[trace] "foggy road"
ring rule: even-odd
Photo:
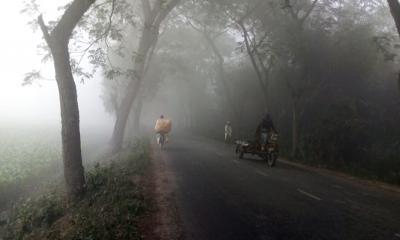
[[[179,139],[175,135],[160,155],[160,161],[164,161],[174,177],[177,204],[187,239],[292,239],[400,239],[400,194],[366,186],[333,176],[324,175],[300,169],[278,162],[277,168],[268,168],[264,162],[250,156],[240,160],[234,153],[234,147],[216,141],[200,139],[186,138]]]

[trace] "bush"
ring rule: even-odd
[[[119,159],[103,165],[97,164],[86,173],[86,193],[83,199],[72,206],[67,206],[64,195],[54,190],[35,199],[28,199],[14,207],[8,222],[6,230],[5,240],[18,240],[23,239],[42,240],[46,239],[51,240],[76,240],[141,239],[137,227],[138,218],[145,210],[144,200],[139,187],[133,180],[136,176],[141,175],[148,163],[148,151],[149,145],[145,142],[136,142],[130,152]]]

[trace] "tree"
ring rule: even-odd
[[[398,0],[387,0],[390,10],[392,16],[395,22],[396,26],[399,35],[400,37],[400,4]],[[400,72],[398,75],[398,83],[399,93],[400,91]]]
[[[396,25],[397,30],[399,35],[400,35],[400,4],[398,0],[387,0],[390,10],[392,16]]]
[[[233,119],[234,124],[238,124],[240,121],[240,115],[235,106],[234,98],[233,98],[230,87],[228,83],[225,75],[225,71],[224,67],[225,63],[224,57],[215,42],[218,37],[225,33],[225,29],[218,31],[219,30],[214,30],[209,26],[196,20],[196,23],[192,23],[191,20],[188,20],[189,25],[196,31],[200,33],[204,38],[212,50],[213,54],[216,58],[217,74],[217,78],[218,84],[221,88],[225,99],[226,104],[228,107],[231,115],[230,119]]]
[[[62,127],[62,142],[64,170],[64,175],[66,184],[67,194],[72,201],[80,198],[84,192],[84,187],[85,183],[84,172],[82,161],[80,132],[79,119],[79,112],[76,87],[71,68],[70,58],[68,44],[74,29],[85,13],[96,0],[74,0],[66,10],[61,18],[50,33],[47,26],[44,22],[43,17],[39,16],[38,21],[45,40],[50,49],[53,60],[60,99]]]
[[[141,37],[137,48],[133,74],[132,78],[127,87],[126,92],[118,109],[116,122],[115,122],[112,139],[112,152],[115,153],[119,151],[122,147],[126,125],[132,106],[140,91],[140,87],[142,84],[144,78],[146,66],[149,60],[149,55],[157,43],[158,39],[160,26],[161,24],[171,11],[179,2],[179,0],[172,0],[168,1],[162,0],[156,0],[152,7],[149,0],[141,0],[144,18],[144,23]]]
[[[261,21],[260,16],[257,16],[256,13],[262,12],[261,16],[267,14],[273,4],[264,1],[254,0],[243,1],[232,3],[225,3],[226,11],[226,15],[237,27],[244,40],[240,43],[240,47],[245,49],[250,60],[252,66],[256,74],[260,89],[263,95],[264,105],[264,109],[268,110],[269,101],[268,97],[269,81],[269,77],[273,64],[273,56],[267,51],[261,51],[270,32],[267,30],[261,33],[260,25]],[[260,33],[259,39],[256,37]]]
[[[293,53],[294,56],[293,61],[299,69],[299,82],[297,83],[293,81],[287,81],[287,86],[291,93],[292,103],[292,156],[294,157],[298,156],[299,135],[299,104],[304,96],[307,83],[309,81],[310,75],[309,69],[310,69],[309,63],[307,60],[307,56],[309,49],[305,43],[306,41],[305,37],[304,26],[306,21],[310,16],[316,5],[319,0],[313,0],[311,4],[304,12],[301,16],[299,9],[295,9],[290,0],[285,0],[285,8],[288,9],[290,15],[294,23],[293,31],[297,41]],[[302,6],[298,7],[301,8]]]

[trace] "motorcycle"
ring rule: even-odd
[[[240,159],[243,159],[245,154],[257,155],[266,161],[269,167],[275,167],[277,159],[279,155],[278,134],[276,133],[261,133],[260,142],[254,141],[236,141],[236,154],[238,154]]]

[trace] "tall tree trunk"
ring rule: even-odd
[[[387,0],[390,10],[392,16],[395,22],[396,26],[399,35],[400,37],[400,4],[398,0]],[[397,81],[399,92],[400,94],[400,72],[398,75],[398,81]]]
[[[134,109],[133,124],[133,128],[135,136],[140,134],[140,122],[143,106],[143,100],[140,98],[139,98],[136,103],[136,105]]]
[[[58,86],[60,103],[62,130],[62,151],[66,188],[69,199],[73,201],[78,199],[83,195],[85,182],[84,173],[84,169],[82,163],[81,145],[79,119],[79,112],[76,87],[71,69],[68,45],[73,30],[84,14],[96,0],[74,0],[65,12],[51,33],[48,32],[48,29],[43,20],[42,16],[39,16],[38,21],[47,44],[51,50],[55,71],[56,79]]]
[[[399,36],[400,34],[400,4],[398,0],[387,0],[390,10],[392,16],[395,22]]]
[[[84,171],[82,163],[81,144],[80,134],[79,115],[76,86],[72,74],[69,59],[68,49],[64,46],[60,47],[53,47],[53,55],[56,77],[58,84],[60,102],[62,125],[62,137],[64,173],[67,191],[72,198],[79,198],[84,191],[84,186],[85,182],[84,175]]]
[[[298,120],[298,113],[297,104],[297,100],[293,100],[292,107],[292,156],[293,158],[297,157],[298,149],[298,141],[299,137],[298,128],[299,127]]]
[[[231,121],[235,123],[239,123],[240,121],[240,116],[235,105],[231,92],[229,85],[226,80],[225,75],[224,64],[223,60],[219,60],[218,67],[218,80],[221,83],[225,97],[225,100],[229,108],[229,111],[231,115]]]
[[[226,81],[224,65],[225,65],[224,59],[214,41],[208,33],[204,31],[201,31],[203,34],[206,40],[211,47],[213,52],[217,59],[217,67],[218,79],[217,79],[222,87],[223,92],[225,100],[226,103],[229,109],[230,116],[231,122],[236,123],[239,125],[240,121],[240,115],[235,104],[234,99],[232,95],[231,90],[227,81]],[[237,128],[238,129],[242,129],[238,126]]]

